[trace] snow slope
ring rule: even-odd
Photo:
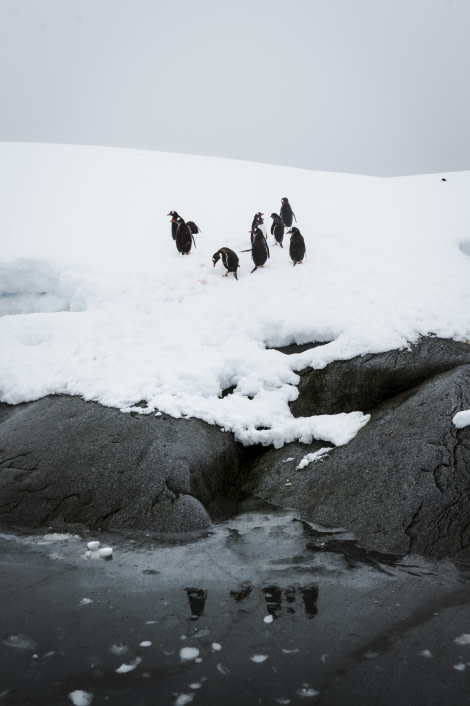
[[[315,437],[338,445],[347,443],[369,419],[360,412],[293,419],[287,403],[296,397],[297,372],[308,365],[318,369],[335,360],[402,347],[429,333],[458,340],[470,340],[470,172],[409,177],[388,179],[318,172],[230,160],[108,148],[0,142],[0,400],[13,404],[55,393],[73,394],[127,411],[198,417],[235,433],[243,443],[281,444],[296,439],[308,442]],[[307,244],[305,264],[293,267],[288,255],[288,235],[283,250],[269,237],[271,256],[266,267],[251,274],[250,242],[249,230],[254,212],[263,211],[268,229],[283,196],[288,196]],[[170,234],[169,210],[196,221],[202,230],[189,257],[179,255]],[[225,273],[221,262],[213,269],[211,255],[222,246],[232,247],[241,257],[238,281]],[[316,341],[325,345],[288,357],[272,347]],[[235,385],[234,393],[222,397],[222,390]],[[145,399],[147,407],[134,406]]]

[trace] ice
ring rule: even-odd
[[[180,650],[180,658],[183,662],[190,661],[194,660],[198,658],[200,653],[199,649],[192,647],[185,647]]]
[[[258,654],[253,654],[250,659],[255,663],[259,664],[265,662],[269,657],[268,655]]]
[[[452,421],[455,426],[459,429],[463,428],[470,425],[470,410],[465,410],[460,412],[459,412],[453,417]]]
[[[464,633],[454,639],[454,643],[461,645],[470,645],[470,634]]]
[[[119,666],[115,671],[119,674],[124,674],[129,672],[135,670],[142,660],[138,657],[136,657],[136,658],[133,662],[129,663],[124,663]]]
[[[82,690],[75,690],[69,693],[68,695],[74,706],[90,706],[93,700],[93,694]]]

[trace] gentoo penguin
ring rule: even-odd
[[[236,253],[231,249],[227,247],[222,247],[213,255],[212,259],[214,268],[221,257],[222,258],[222,262],[227,271],[223,276],[227,276],[229,272],[234,272],[235,279],[238,279],[237,274],[237,270],[239,267],[239,259]]]
[[[266,227],[264,223],[264,214],[258,211],[253,218],[251,229],[251,242],[253,242],[253,239],[256,228],[259,228],[263,234],[266,239],[267,237]]]
[[[275,244],[279,244],[283,248],[284,228],[284,224],[281,217],[277,213],[272,213],[270,217],[274,220],[271,226],[271,233],[274,237],[275,241]]]
[[[287,231],[288,234],[291,234],[290,241],[289,249],[289,253],[294,265],[298,264],[302,264],[303,259],[306,255],[306,250],[304,238],[297,227],[292,227],[291,231]]]
[[[252,271],[252,273],[259,267],[263,267],[266,261],[270,256],[268,244],[266,238],[261,229],[257,227],[252,235],[252,246],[251,250],[253,263],[256,265]]]
[[[175,211],[170,211],[167,215],[171,217],[171,234],[174,241],[176,237],[176,233],[178,226],[177,219],[180,218],[179,214]]]
[[[175,237],[175,241],[178,252],[184,254],[189,255],[194,237],[191,232],[184,220],[180,216],[176,219],[177,227]]]
[[[171,233],[174,241],[176,237],[176,233],[178,226],[177,219],[182,217],[175,211],[170,211],[167,215],[172,217],[171,224],[171,229],[172,227]],[[194,221],[187,221],[186,224],[190,231],[193,235],[202,232],[199,228]]]
[[[296,218],[289,203],[288,198],[285,197],[281,199],[281,203],[280,216],[283,222],[286,227],[292,227],[293,217],[296,221]]]

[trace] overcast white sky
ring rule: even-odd
[[[0,0],[0,140],[106,145],[236,158],[312,169],[389,176],[470,169],[470,0],[262,0]]]

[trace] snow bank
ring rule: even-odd
[[[319,370],[335,360],[402,347],[428,333],[460,340],[470,340],[470,259],[464,245],[468,242],[470,172],[450,174],[444,183],[438,175],[387,179],[318,172],[219,159],[94,147],[0,143],[0,375],[0,400],[14,404],[55,393],[73,394],[127,411],[197,417],[235,433],[242,442],[280,445],[292,440],[322,439],[337,445],[347,443],[368,420],[359,410],[351,414],[294,419],[287,404],[297,396],[298,371],[309,365]],[[248,232],[254,212],[263,211],[268,229],[283,196],[289,197],[308,248],[304,264],[293,267],[288,254],[288,235],[282,250],[269,235],[271,255],[266,267],[251,274],[250,240]],[[179,255],[170,234],[169,210],[195,221],[202,230],[189,257]],[[226,245],[240,254],[239,280],[224,276],[222,263],[212,267],[212,253]],[[273,347],[316,341],[325,345],[288,357]]]

